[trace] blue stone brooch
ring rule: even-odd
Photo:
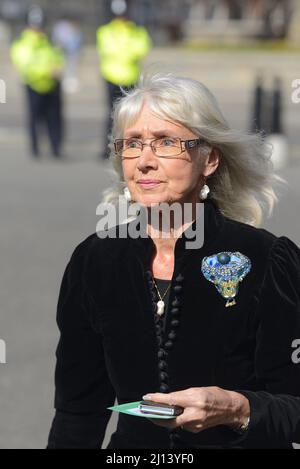
[[[249,272],[251,269],[251,262],[249,258],[239,252],[222,252],[206,257],[202,261],[201,270],[205,278],[209,281],[215,284],[218,291],[227,301],[225,307],[232,306],[236,304],[235,298],[238,292],[239,284]]]

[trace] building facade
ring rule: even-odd
[[[129,14],[132,19],[147,27],[156,44],[161,44],[171,41],[179,41],[186,38],[200,40],[206,37],[215,38],[232,34],[238,37],[249,37],[263,39],[278,39],[287,37],[295,17],[299,18],[300,2],[296,0],[128,0]],[[0,0],[0,17],[9,23],[14,31],[23,27],[27,9],[33,3],[41,5],[46,11],[49,26],[63,15],[68,16],[79,21],[87,42],[94,41],[96,27],[110,20],[110,0],[48,0]],[[299,28],[292,27],[294,32]]]

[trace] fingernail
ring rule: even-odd
[[[149,394],[147,394],[143,396],[143,399],[146,400],[151,400],[151,395]]]

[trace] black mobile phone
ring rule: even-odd
[[[177,416],[183,413],[183,408],[179,406],[173,406],[165,404],[157,403],[150,401],[144,400],[140,402],[139,406],[139,410],[143,413],[149,413],[157,415],[170,416]]]

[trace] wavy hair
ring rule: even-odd
[[[262,133],[248,133],[232,129],[224,117],[216,99],[206,86],[198,81],[187,77],[176,76],[172,73],[145,73],[140,76],[138,83],[131,90],[122,90],[122,96],[116,100],[112,111],[113,125],[109,139],[110,159],[113,167],[108,171],[113,177],[112,186],[102,192],[102,202],[116,203],[119,197],[123,192],[125,185],[121,159],[114,154],[113,142],[115,138],[123,138],[124,130],[135,122],[141,111],[142,107],[145,101],[156,115],[166,118],[185,126],[206,140],[211,148],[215,148],[219,151],[220,159],[217,170],[208,177],[207,183],[210,188],[210,198],[214,200],[224,216],[257,227],[261,226],[264,215],[271,216],[274,206],[278,201],[274,188],[277,183],[286,184],[286,181],[275,173],[271,159],[272,149],[265,142]]]

